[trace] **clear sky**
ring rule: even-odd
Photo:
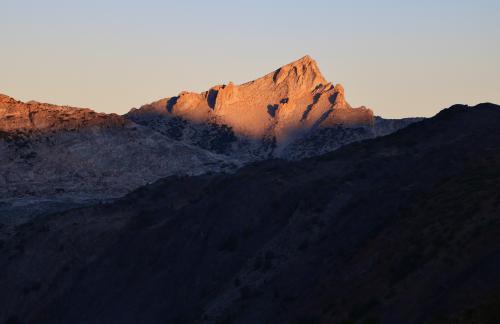
[[[500,0],[435,0],[405,1],[401,0],[283,1],[259,0],[204,1],[184,0],[173,1],[135,0],[0,0],[0,92],[24,101],[32,100],[92,108],[98,111],[123,113],[134,107],[187,90],[201,92],[213,85],[230,82],[241,83],[258,77],[307,54],[316,59],[325,77],[334,83],[343,83],[347,99],[353,106],[366,105],[383,117],[429,116],[454,103],[474,104],[487,101],[500,103]]]

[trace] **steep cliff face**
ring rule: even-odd
[[[155,116],[160,115],[174,117],[179,117],[192,123],[205,124],[209,123],[229,126],[237,136],[255,139],[266,138],[274,138],[278,145],[287,141],[298,133],[321,127],[328,127],[341,125],[348,126],[370,126],[373,122],[373,112],[365,107],[353,108],[346,102],[343,88],[340,84],[334,85],[328,82],[321,73],[315,61],[308,55],[299,60],[286,65],[256,80],[240,85],[229,84],[216,86],[207,91],[200,94],[184,92],[175,97],[164,99],[131,111],[128,116],[134,120],[146,116]]]

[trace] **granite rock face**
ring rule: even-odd
[[[244,161],[262,160],[271,157],[293,159],[321,154],[350,142],[378,136],[379,129],[384,128],[379,119],[376,126],[373,111],[365,107],[353,108],[347,103],[343,86],[339,84],[334,85],[326,80],[319,69],[317,63],[308,55],[270,73],[256,80],[239,85],[229,84],[215,86],[203,93],[182,92],[177,96],[163,99],[130,111],[126,117],[138,123],[191,144],[226,154]],[[327,140],[338,144],[325,146],[320,150],[310,150],[311,147],[323,146],[322,141],[308,147],[306,152],[302,152],[302,142],[320,138],[314,135],[325,130],[332,135],[343,133],[340,138],[335,137]],[[347,129],[346,133],[340,130]]]
[[[182,118],[195,123],[213,123],[226,125],[232,128],[236,134],[252,138],[275,137],[278,143],[285,141],[288,137],[299,131],[319,127],[324,127],[336,125],[369,125],[373,124],[373,112],[365,107],[353,108],[345,101],[343,86],[330,84],[322,75],[315,61],[310,56],[306,56],[256,80],[240,85],[229,84],[216,86],[207,91],[200,94],[187,92],[183,92],[176,97],[164,99],[131,111],[128,115],[155,114],[168,115]]]
[[[290,136],[299,131],[319,127],[324,127],[336,125],[370,125],[373,121],[373,112],[365,107],[353,108],[345,101],[344,89],[340,84],[334,85],[328,82],[321,73],[315,61],[308,55],[299,60],[286,65],[256,80],[240,85],[235,85],[231,82],[227,85],[218,85],[203,93],[182,92],[177,97],[167,98],[131,111],[128,115],[153,114],[169,115],[183,118],[191,122],[205,124],[209,122],[226,125],[232,128],[237,135],[254,138],[275,137],[278,143],[285,141]]]

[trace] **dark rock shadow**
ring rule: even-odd
[[[334,104],[337,98],[338,94],[339,93],[335,93],[329,97],[329,99],[330,103]]]
[[[333,109],[328,109],[330,110],[325,111],[322,115],[314,124],[312,128],[313,130],[318,128],[321,124],[323,122],[324,122],[333,111]]]
[[[212,109],[216,108],[215,107],[217,97],[218,93],[218,90],[210,89],[208,93],[207,100],[208,106]]]
[[[275,105],[268,105],[267,108],[268,113],[271,117],[275,117],[276,113],[277,109],[278,111],[279,105],[277,104],[273,104]]]
[[[312,109],[312,108],[319,100],[321,96],[321,93],[317,93],[313,98],[313,103],[307,106],[306,110],[305,110],[301,119],[301,123],[302,122],[307,118],[309,114]]]
[[[280,68],[276,70],[273,76],[273,81],[276,82],[278,74],[281,72],[282,68]]]
[[[173,108],[177,102],[179,98],[180,97],[176,96],[171,98],[167,101],[166,108],[169,113],[172,113],[173,109]]]

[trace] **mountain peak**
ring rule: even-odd
[[[254,138],[275,138],[278,143],[286,142],[287,138],[305,130],[338,125],[370,125],[373,121],[373,112],[365,108],[354,109],[345,101],[344,90],[341,85],[334,86],[324,78],[315,60],[307,55],[257,79],[240,85],[215,86],[200,94],[188,92],[182,93],[176,97],[163,99],[134,111],[130,113],[133,118],[143,116],[153,116],[157,114],[168,116],[176,116],[188,121],[200,124],[209,123],[215,123],[229,126],[238,135]]]
[[[306,55],[302,57],[301,58],[287,64],[284,66],[304,66],[316,69],[316,70],[320,70],[318,68],[317,62],[311,57],[312,56]]]
[[[276,84],[279,84],[286,80],[290,83],[295,83],[302,88],[313,88],[320,84],[326,84],[328,83],[322,74],[315,60],[308,55],[307,55],[299,59],[283,66],[275,71],[273,74],[273,79]],[[307,91],[312,89],[303,89]]]
[[[316,62],[311,56],[307,55],[306,55],[301,58],[287,64],[282,67],[291,66],[291,67],[295,66],[304,66],[312,68],[317,69],[319,70]]]
[[[318,64],[311,56],[307,55],[305,55],[299,59],[289,63],[284,66],[303,66],[307,68],[311,68],[311,69],[319,71]]]

